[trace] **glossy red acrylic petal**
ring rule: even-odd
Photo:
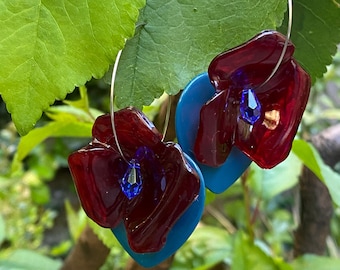
[[[258,96],[263,107],[263,113],[261,119],[252,126],[244,121],[240,120],[238,126],[235,144],[238,148],[246,154],[262,168],[272,168],[284,160],[288,155],[291,149],[292,143],[296,133],[308,100],[310,85],[309,75],[293,61],[286,64],[287,66],[283,67],[285,72],[284,80],[274,88]]]
[[[163,173],[163,177],[156,182],[148,182],[138,200],[143,200],[133,206],[128,214],[128,218],[125,221],[130,247],[135,251],[141,253],[158,251],[154,247],[164,246],[166,239],[168,233],[184,211],[190,206],[192,202],[198,195],[200,187],[198,176],[189,166],[186,162],[181,151],[175,143],[166,143],[159,157],[160,167],[164,172],[157,172],[157,174]]]
[[[236,128],[237,120],[237,115],[235,112],[234,106],[227,101],[233,93],[225,91],[219,93],[206,104],[202,108],[200,112],[200,127],[198,130],[197,136],[194,147],[195,156],[198,162],[211,166],[216,167],[224,163],[230,152],[234,141],[234,137],[229,135],[233,135]],[[215,109],[219,107],[219,111]],[[220,129],[222,125],[224,129]]]
[[[211,81],[217,91],[222,91],[228,89],[237,89],[240,87],[254,87],[264,82],[269,76],[281,55],[285,40],[285,36],[275,31],[264,31],[247,42],[235,48],[229,50],[215,57],[209,66],[208,73]],[[284,63],[289,60],[293,54],[294,50],[294,46],[290,42],[282,62]]]
[[[81,203],[84,210],[89,217],[101,226],[109,228],[116,227],[121,220],[125,201],[123,193],[121,192],[118,180],[122,177],[127,167],[126,163],[122,161],[122,160],[118,153],[109,149],[105,149],[100,145],[91,145],[86,148],[80,150],[70,155],[69,160],[69,166],[77,191]]]
[[[132,107],[129,107],[114,113],[114,118],[116,130],[119,143],[123,151],[127,158],[131,158],[140,146],[145,146],[151,148],[155,147],[156,144],[160,143],[162,136],[155,127],[147,118],[143,113]],[[95,139],[99,141],[110,145],[116,149],[116,143],[114,139],[111,123],[111,116],[108,114],[97,117],[92,132],[93,139]]]

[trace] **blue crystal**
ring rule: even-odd
[[[256,121],[260,119],[261,113],[261,105],[253,89],[246,89],[242,91],[242,92],[240,107],[241,118],[248,123],[252,125],[254,125]]]
[[[121,188],[123,192],[129,200],[139,195],[142,189],[142,183],[143,183],[140,169],[140,165],[137,163],[135,159],[133,159],[129,162],[127,170],[124,175],[120,182]]]

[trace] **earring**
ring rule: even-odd
[[[147,266],[161,262],[177,250],[186,240],[199,222],[202,213],[204,202],[204,183],[200,171],[195,164],[189,157],[185,157],[177,144],[170,142],[165,143],[161,141],[162,136],[148,120],[144,114],[133,108],[126,108],[115,113],[116,130],[120,145],[125,157],[121,157],[112,133],[110,115],[101,116],[94,122],[92,143],[69,156],[69,165],[82,206],[89,217],[102,227],[110,228],[124,247],[134,259],[142,265]]]
[[[234,182],[253,161],[263,168],[272,168],[281,162],[288,156],[308,99],[311,84],[310,77],[293,58],[294,46],[289,40],[292,16],[292,6],[289,0],[290,17],[287,37],[275,31],[264,31],[238,47],[231,49],[215,57],[210,64],[207,73],[198,76],[186,87],[179,101],[176,113],[176,127],[178,140],[183,149],[187,153],[198,163],[205,178],[206,186],[212,191],[218,193],[222,192]]]
[[[104,115],[97,118],[94,124],[92,132],[92,141],[85,147],[71,154],[68,160],[69,166],[82,207],[88,216],[100,226],[111,229],[113,233],[124,248],[139,264],[145,267],[150,267],[159,263],[174,253],[188,238],[200,220],[203,211],[205,196],[204,180],[200,170],[190,157],[183,153],[179,145],[172,142],[163,142],[163,137],[143,113],[131,107],[113,113],[113,107],[111,103],[111,114]],[[113,84],[110,91],[113,97]]]

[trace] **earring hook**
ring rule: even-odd
[[[166,113],[164,124],[163,130],[163,134],[162,141],[164,141],[164,139],[165,139],[169,124],[170,119],[171,107],[172,103],[171,96],[168,96],[168,101]]]
[[[286,38],[282,51],[277,63],[272,72],[266,80],[261,86],[265,85],[268,81],[270,81],[277,71],[282,62],[287,49],[288,45],[291,35],[292,26],[293,14],[293,9],[292,0],[288,0],[288,27],[287,31]]]
[[[117,71],[119,62],[121,56],[122,50],[119,50],[117,54],[113,69],[112,74],[111,80],[110,95],[110,110],[111,124],[114,137],[117,148],[119,152],[119,153],[125,162],[129,164],[129,162],[124,155],[119,143],[115,126],[114,111],[114,85]]]

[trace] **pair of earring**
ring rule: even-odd
[[[310,84],[310,77],[293,58],[294,46],[281,34],[275,31],[264,31],[247,42],[217,56],[211,63],[207,73],[202,74],[193,79],[184,90],[176,108],[176,129],[179,145],[172,142],[163,142],[162,136],[144,114],[134,108],[125,108],[113,114],[101,116],[94,123],[91,144],[70,155],[69,160],[70,169],[82,206],[89,217],[103,227],[110,228],[127,252],[140,264],[145,267],[156,265],[174,253],[188,238],[201,218],[205,196],[205,187],[216,193],[223,192],[243,173],[252,161],[264,168],[271,168],[286,158],[290,149],[308,99]]]

